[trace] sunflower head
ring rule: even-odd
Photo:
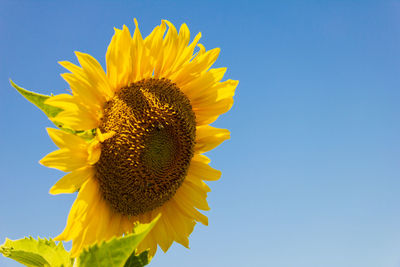
[[[103,115],[99,129],[103,132],[115,132],[114,136],[101,143],[101,155],[99,161],[95,164],[96,176],[103,196],[114,210],[125,215],[138,215],[155,209],[161,206],[173,196],[182,183],[186,176],[189,165],[194,153],[195,135],[195,116],[189,100],[171,80],[150,78],[142,80],[120,89],[110,101],[106,102]]]
[[[206,50],[199,42],[201,34],[196,35],[191,43],[189,30],[184,23],[178,32],[172,23],[165,21],[155,28],[149,36],[143,39],[135,19],[136,28],[133,37],[125,25],[122,30],[116,30],[106,53],[106,73],[96,60],[88,54],[76,52],[80,66],[67,62],[59,63],[71,72],[61,75],[69,84],[72,94],[62,94],[51,97],[45,103],[63,110],[52,119],[63,126],[60,130],[49,129],[49,135],[60,149],[51,153],[40,161],[46,166],[69,172],[55,184],[49,192],[56,194],[79,192],[71,210],[65,230],[56,239],[73,241],[71,254],[77,256],[82,249],[92,244],[133,231],[136,225],[149,222],[161,213],[161,218],[139,246],[139,252],[150,248],[150,254],[154,255],[158,244],[165,252],[175,240],[188,248],[188,237],[197,221],[208,224],[207,218],[199,210],[209,210],[206,198],[210,190],[203,180],[217,180],[221,173],[210,167],[208,158],[203,154],[229,138],[229,131],[208,125],[232,107],[234,92],[238,82],[231,80],[221,82],[227,68],[211,69],[219,53],[219,49]]]

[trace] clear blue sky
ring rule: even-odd
[[[177,25],[186,22],[192,33],[203,32],[202,43],[208,48],[221,47],[222,51],[215,67],[228,66],[227,78],[240,80],[232,110],[220,118],[214,125],[230,129],[233,138],[211,152],[212,166],[223,171],[222,180],[212,183],[208,200],[212,209],[206,213],[211,224],[207,227],[198,225],[190,238],[190,251],[175,243],[165,255],[160,249],[151,265],[155,267],[218,266],[325,267],[400,267],[400,8],[400,1],[253,1],[250,5],[244,1],[81,1],[38,1],[0,0],[0,238],[0,244],[7,237],[15,239],[28,235],[47,237],[57,235],[64,227],[74,195],[49,196],[48,189],[61,177],[62,173],[39,165],[38,161],[55,148],[44,129],[52,125],[43,114],[10,87],[9,78],[24,87],[44,93],[61,93],[68,87],[59,74],[65,71],[56,62],[62,60],[76,61],[73,50],[90,53],[104,65],[105,52],[113,33],[113,28],[126,24],[133,29],[133,17],[138,19],[143,35],[147,35],[164,18]],[[0,256],[0,266],[18,266],[10,260]]]

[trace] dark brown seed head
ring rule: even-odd
[[[101,143],[101,155],[99,160],[95,165],[97,179],[104,198],[115,211],[125,215],[138,215],[159,207],[172,198],[184,180],[194,151],[196,125],[194,112],[188,99],[175,84],[166,79],[146,79],[120,89],[110,101],[105,104],[104,113],[100,127],[101,132],[105,133],[113,131],[115,135]]]

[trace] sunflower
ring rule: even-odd
[[[207,225],[209,219],[198,210],[210,210],[205,197],[210,190],[204,181],[218,180],[221,173],[208,165],[210,161],[203,153],[214,148],[230,137],[229,131],[209,126],[221,114],[227,112],[233,104],[233,97],[238,81],[230,80],[221,82],[227,68],[211,68],[220,53],[218,48],[207,51],[199,41],[201,34],[197,34],[190,44],[190,31],[184,23],[178,33],[173,24],[164,20],[143,40],[136,20],[133,38],[125,24],[122,30],[116,29],[106,54],[106,73],[93,56],[83,53],[75,52],[80,66],[64,61],[58,62],[70,72],[61,75],[70,85],[71,94],[61,94],[48,98],[46,104],[63,109],[53,120],[63,126],[58,129],[49,128],[47,132],[59,149],[45,156],[40,162],[47,167],[55,168],[68,173],[49,190],[51,194],[79,192],[73,204],[64,230],[55,240],[72,241],[71,255],[75,257],[89,245],[134,231],[136,225],[148,223],[161,213],[161,218],[138,248],[138,252],[149,249],[152,257],[159,245],[165,253],[174,241],[188,247],[188,238],[197,222]]]

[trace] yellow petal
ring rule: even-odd
[[[228,111],[232,107],[233,103],[233,97],[239,81],[229,80],[223,82],[218,82],[210,87],[204,87],[200,84],[196,85],[200,88],[207,88],[204,90],[200,90],[196,91],[193,83],[186,88],[187,92],[186,93],[191,101],[191,103],[196,115],[196,121],[197,125],[202,125],[209,124],[215,121],[218,117],[220,115]],[[210,72],[214,70],[210,70]]]
[[[214,87],[220,82],[224,75],[227,69],[225,68],[218,68],[216,69],[212,69],[208,71],[201,74],[195,79],[186,84],[181,84],[180,88],[191,101],[192,105],[196,105],[197,102],[205,101],[202,99],[208,99],[206,100],[215,102],[217,98],[218,92],[218,88]]]
[[[177,50],[178,34],[176,29],[174,25],[170,22],[166,20],[163,20],[168,26],[169,27],[163,42],[164,57],[163,58],[162,67],[160,71],[162,76],[168,78],[168,73],[171,68],[170,69],[171,66],[174,62],[178,51]]]
[[[152,230],[153,235],[158,237],[156,238],[158,244],[165,253],[171,245],[173,241],[173,238],[170,237],[169,229],[167,229],[165,225],[163,215],[156,224]]]
[[[99,92],[96,86],[97,83],[96,78],[92,81],[93,77],[88,77],[84,70],[76,66],[70,67],[74,64],[67,62],[63,61],[58,63],[67,68],[72,69],[76,72],[70,73],[65,73],[61,75],[69,84],[74,96],[80,99],[80,102],[86,106],[91,110],[96,110],[101,108],[103,104],[106,100],[105,95],[100,93]]]
[[[137,250],[138,253],[142,253],[144,251],[148,250],[149,252],[149,261],[154,256],[157,250],[157,244],[158,244],[153,233],[153,228],[150,232],[140,244],[138,245]],[[153,226],[155,227],[157,226]]]
[[[92,167],[84,167],[79,169],[75,170],[61,178],[50,190],[49,194],[75,193],[79,189],[86,180],[94,176],[94,171]]]
[[[207,157],[203,155],[195,154],[190,164],[188,171],[188,175],[192,175],[199,178],[199,179],[211,181],[217,180],[221,177],[221,172],[212,168],[208,164],[209,161]]]
[[[93,165],[100,159],[101,153],[101,147],[100,143],[96,140],[93,140],[88,147],[88,164]]]
[[[180,68],[186,63],[190,61],[192,59],[194,50],[198,42],[201,37],[201,33],[197,34],[192,42],[188,47],[188,45],[190,38],[190,32],[186,24],[182,24],[179,34],[178,39],[179,48],[178,49],[177,57],[174,63],[171,67],[171,69],[170,73],[173,73]]]
[[[70,62],[66,61],[59,61],[58,63],[62,66],[68,70],[72,73],[80,73],[82,72],[82,68]]]
[[[87,148],[87,142],[83,139],[80,137],[70,133],[57,129],[51,128],[47,128],[48,133],[50,137],[56,145],[60,148],[67,148],[71,150],[76,150],[79,154],[79,151],[86,150]]]
[[[106,240],[110,239],[111,237],[116,236],[118,235],[121,219],[121,214],[116,213],[112,211],[111,212],[111,218],[108,226],[107,227],[107,231],[105,237]]]
[[[145,43],[140,32],[140,30],[137,21],[135,17],[134,21],[136,28],[132,39],[131,48],[131,55],[133,67],[132,68],[131,78],[131,82],[135,82],[144,79],[142,78],[147,78],[151,77],[153,70],[151,59],[149,54],[150,54],[147,47],[145,47]]]
[[[107,74],[111,87],[115,91],[120,89],[120,88],[129,84],[130,77],[132,70],[132,66],[134,62],[131,57],[131,45],[132,39],[128,28],[124,24],[123,30],[115,29],[115,33],[110,43],[106,54]]]
[[[180,211],[188,217],[195,219],[195,220],[200,222],[205,225],[208,225],[208,218],[204,215],[199,212],[192,204],[193,203],[188,203],[186,198],[181,195],[181,194],[177,192],[174,197],[173,200]]]
[[[100,123],[100,122],[99,118],[94,118],[92,113],[83,113],[78,110],[71,110],[67,111],[63,111],[61,112],[53,119],[54,121],[63,123],[66,128],[70,128],[79,131],[91,130],[98,127]]]
[[[45,156],[40,162],[41,164],[50,168],[54,168],[58,169],[62,171],[69,172],[86,166],[87,156],[87,152],[83,151],[76,154],[77,151],[73,151],[65,148],[58,150],[54,151]]]
[[[170,78],[180,87],[193,80],[198,77],[199,73],[205,72],[211,67],[218,57],[220,51],[219,47],[214,49],[210,50],[205,53],[201,55],[196,56],[193,60],[184,66],[182,66],[181,70],[177,72],[173,75]]]
[[[221,83],[216,86],[218,88],[214,88],[217,90],[218,94],[217,101],[233,97],[235,92],[235,90],[239,82],[240,81],[234,80],[228,80],[226,81]]]
[[[162,21],[161,25],[157,26],[153,31],[145,40],[146,48],[147,46],[150,56],[150,61],[152,62],[151,64],[154,69],[154,78],[160,78],[165,77],[161,72],[163,59],[165,54],[163,44],[163,40],[164,34],[166,30],[166,25],[165,21]]]
[[[44,103],[52,106],[58,107],[65,110],[72,109],[74,110],[79,109],[78,106],[77,99],[71,95],[67,94],[61,94],[50,97]]]
[[[91,195],[90,195],[85,199],[82,198],[81,201],[87,201],[88,205],[86,211],[82,213],[82,216],[75,217],[75,224],[78,220],[77,228],[72,230],[80,229],[77,236],[75,231],[71,231],[71,236],[75,236],[72,239],[71,257],[77,257],[82,249],[86,249],[87,248],[95,243],[99,243],[104,240],[95,240],[95,235],[99,222],[96,215],[102,211],[98,208],[100,202],[104,201],[98,193],[95,187],[90,187],[85,190],[91,191]]]
[[[163,215],[164,221],[167,227],[172,234],[174,240],[181,244],[187,248],[189,248],[189,242],[188,237],[192,231],[195,224],[192,218],[188,218],[177,212],[173,202],[169,202],[163,206]]]
[[[96,191],[93,187],[94,179],[88,179],[82,186],[79,192],[77,197],[72,206],[69,214],[66,226],[64,230],[60,235],[55,238],[55,240],[60,241],[64,240],[67,241],[74,239],[78,236],[80,232],[84,230],[83,228],[85,224],[84,220],[91,205],[95,201],[96,195]]]
[[[52,118],[53,121],[63,123],[65,127],[69,128],[73,128],[75,130],[89,130],[95,128],[99,125],[101,114],[101,110],[90,110],[86,107],[80,103],[78,98],[67,94],[62,94],[51,97],[45,101],[46,104],[61,108],[64,111],[58,113],[56,117]]]
[[[226,112],[231,108],[233,104],[233,99],[231,98],[227,98],[229,99],[224,99],[209,105],[208,107],[194,108],[193,109],[196,115],[196,125],[198,126],[207,124],[211,124],[213,122],[218,118],[220,114],[222,114]]]
[[[106,100],[110,100],[113,95],[113,91],[111,88],[105,73],[103,69],[96,59],[94,59],[91,55],[79,52],[75,52],[79,62],[81,65],[88,78],[91,82],[92,87],[96,89],[98,94],[105,96]]]
[[[196,142],[195,149],[196,153],[201,153],[209,151],[213,149],[219,145],[224,141],[230,138],[230,134],[229,130],[216,128],[208,125],[205,125],[201,126],[197,126],[196,129]]]
[[[188,45],[190,40],[190,32],[186,24],[182,24],[178,35],[173,24],[168,21],[162,21],[169,25],[169,29],[163,44],[164,46],[162,50],[164,51],[162,61],[162,68],[155,68],[155,77],[161,76],[165,78],[171,78],[182,66],[190,61],[193,55],[193,52],[202,34],[198,34],[190,45]]]
[[[196,187],[200,190],[202,190],[206,192],[210,192],[212,190],[209,187],[202,179],[192,175],[187,175],[185,179],[185,181],[186,181],[192,185],[190,186]]]
[[[190,202],[193,206],[199,209],[204,210],[210,210],[210,208],[208,204],[206,199],[207,197],[207,192],[199,189],[186,182],[183,182],[180,188],[178,189],[180,193],[183,198],[186,198],[186,201]]]

